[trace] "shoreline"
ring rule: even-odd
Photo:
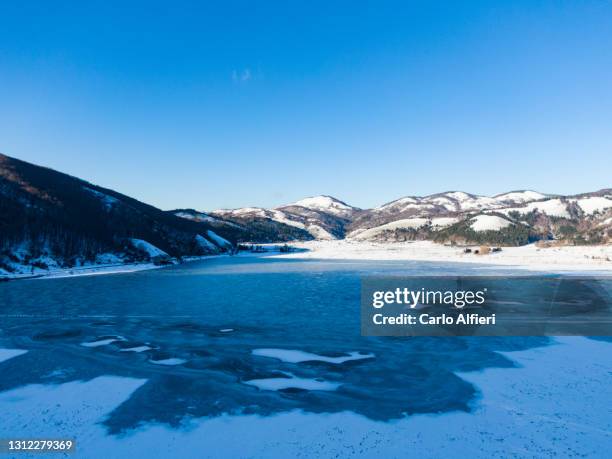
[[[93,265],[70,268],[58,268],[46,271],[41,270],[32,274],[12,274],[0,276],[0,281],[7,282],[21,280],[48,279],[53,279],[71,277],[77,277],[98,275],[126,273],[135,272],[153,269],[163,268],[163,265],[156,265],[150,262],[144,263],[108,264]]]
[[[4,275],[0,276],[0,282],[8,282],[20,280],[30,280],[53,279],[101,275],[133,273],[137,272],[157,269],[161,269],[188,263],[209,259],[229,256],[226,252],[214,255],[191,256],[183,257],[182,261],[174,260],[174,262],[169,264],[156,264],[152,262],[117,264],[118,263],[92,265],[70,268],[58,268],[46,271],[40,270],[34,274],[18,274]]]
[[[501,252],[478,255],[463,252],[464,247],[451,247],[426,241],[379,243],[345,240],[315,240],[290,242],[286,244],[298,250],[284,253],[278,250],[280,243],[256,244],[273,250],[256,253],[246,252],[233,255],[240,257],[267,257],[283,259],[326,260],[414,261],[475,264],[481,265],[485,268],[505,267],[542,272],[583,272],[612,274],[612,245],[582,246],[567,246],[540,248],[532,244],[516,247],[503,247]],[[20,280],[47,279],[129,273],[161,268],[229,255],[224,254],[186,257],[182,261],[167,265],[157,265],[151,262],[120,264],[105,264],[68,268],[59,268],[47,271],[40,270],[31,274],[12,274],[0,276],[0,282]]]
[[[464,247],[450,247],[426,241],[383,243],[360,242],[348,240],[334,240],[332,241],[311,241],[290,243],[291,246],[303,250],[291,253],[273,254],[277,258],[335,260],[418,261],[462,263],[485,265],[492,267],[507,267],[537,271],[573,271],[604,272],[612,275],[612,245],[582,246],[569,246],[540,248],[533,244],[516,247],[503,247],[500,252],[478,255],[463,252]]]

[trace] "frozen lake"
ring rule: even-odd
[[[3,437],[49,435],[75,437],[82,457],[114,456],[90,449],[108,442],[119,451],[151,456],[151,442],[125,442],[157,428],[157,440],[185,435],[200,446],[213,447],[204,456],[227,457],[246,455],[287,457],[300,451],[305,458],[334,455],[371,456],[377,449],[359,447],[359,439],[339,433],[320,452],[309,450],[308,423],[335,429],[391,429],[401,433],[403,424],[422,415],[475,416],[486,397],[471,376],[490,371],[502,392],[507,377],[509,393],[518,389],[509,382],[522,363],[512,355],[543,355],[551,374],[562,367],[552,365],[545,352],[557,353],[559,346],[552,338],[365,338],[360,336],[359,278],[367,274],[502,274],[511,270],[436,263],[391,261],[291,260],[250,257],[225,257],[163,269],[116,275],[0,283],[1,320],[0,348],[22,350],[26,353],[0,352],[0,401]],[[593,404],[611,406],[610,391],[599,392],[599,386],[612,384],[609,342],[576,337],[563,343],[580,355],[579,346],[586,346],[593,362],[564,361],[565,366],[592,365],[593,373],[581,379],[594,392]],[[258,433],[240,450],[237,445],[219,446],[192,423],[211,423],[213,431],[230,441],[251,424],[259,426]],[[595,417],[596,426],[585,426],[585,432],[567,441],[584,441],[593,447],[609,438],[610,409]],[[47,414],[59,424],[26,422],[49,403]],[[549,443],[549,430],[535,431],[531,440]],[[576,425],[576,416],[556,419],[557,425]],[[292,426],[296,439],[278,432],[279,426]],[[572,398],[572,387],[557,390]],[[341,438],[348,449],[334,450]],[[419,449],[429,447],[423,435]],[[414,428],[403,435],[408,443]],[[203,457],[202,451],[192,451],[194,457]],[[293,421],[275,422],[284,416]],[[534,391],[534,403],[542,396]]]

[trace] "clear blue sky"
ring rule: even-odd
[[[554,193],[574,193],[612,186],[612,1],[436,1],[368,2],[295,1],[197,2],[107,2],[0,2],[0,152],[61,170],[167,209],[186,206],[208,211],[219,207],[274,206],[314,194],[331,194],[361,208],[374,206],[404,195],[420,195],[458,189],[486,195],[525,188]]]

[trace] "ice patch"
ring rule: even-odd
[[[166,358],[168,359],[154,360],[150,360],[151,363],[158,365],[174,366],[183,364],[187,362],[187,360],[179,358]]]
[[[80,343],[81,346],[86,347],[93,348],[103,346],[119,341],[123,341],[126,339],[124,338],[119,336],[117,337],[107,338],[90,342],[86,342]]]
[[[288,377],[284,378],[268,378],[248,380],[242,382],[245,384],[254,386],[261,390],[272,390],[295,389],[329,391],[334,391],[342,384],[314,379],[302,378],[296,377],[290,373],[286,373]]]
[[[134,352],[138,353],[143,352],[154,349],[154,348],[151,347],[146,345],[141,345],[143,346],[138,346],[129,348],[125,348],[120,350],[122,352]]]
[[[347,356],[331,357],[307,352],[299,350],[292,350],[268,348],[262,348],[251,351],[253,355],[265,357],[275,358],[284,362],[291,363],[297,363],[309,361],[318,361],[336,364],[340,364],[349,361],[374,358],[375,354],[362,354],[358,352],[350,352]]]
[[[410,445],[415,457],[450,457],[452,452],[463,457],[525,457],[529,451],[539,451],[541,456],[566,457],[574,452],[589,457],[604,457],[610,443],[610,343],[573,337],[558,339],[559,345],[514,352],[508,354],[518,365],[514,368],[495,368],[460,375],[477,386],[481,395],[472,412],[457,411],[439,415],[417,414],[392,422],[379,422],[351,412],[317,414],[294,410],[270,416],[250,415],[229,415],[197,418],[185,421],[186,428],[172,428],[160,423],[144,423],[126,435],[109,435],[103,421],[145,383],[144,379],[104,376],[90,380],[48,385],[33,384],[0,393],[0,413],[11,413],[0,417],[0,431],[6,437],[32,438],[33,433],[39,436],[76,438],[78,451],[87,451],[87,459],[107,459],[111,457],[159,457],[162,451],[171,451],[173,456],[187,459],[207,457],[252,457],[283,458],[303,456],[316,450],[323,457],[407,457],[406,445]]]
[[[28,350],[14,349],[0,349],[0,362],[4,361],[9,359],[26,353],[27,351]]]

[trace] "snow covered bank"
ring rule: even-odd
[[[410,260],[448,262],[459,262],[511,266],[540,271],[593,271],[612,272],[612,245],[602,246],[571,246],[540,248],[534,244],[518,247],[504,247],[502,251],[480,256],[464,252],[463,248],[446,246],[427,241],[395,243],[376,243],[356,241],[340,240],[338,241],[313,241],[294,243],[290,245],[306,251],[280,254],[273,256],[288,258],[337,259],[376,260]]]
[[[610,343],[575,337],[559,339],[556,345],[505,354],[517,363],[518,368],[491,368],[481,372],[463,373],[459,376],[478,386],[481,395],[471,413],[455,412],[438,415],[416,415],[394,422],[377,422],[350,412],[331,414],[308,414],[297,411],[271,416],[227,416],[186,420],[184,428],[173,429],[163,425],[149,424],[120,436],[109,436],[101,423],[109,413],[128,399],[145,381],[141,379],[105,376],[86,381],[75,381],[58,385],[31,385],[0,393],[0,412],[11,414],[0,418],[0,429],[6,437],[30,437],[34,431],[38,436],[75,438],[77,443],[76,457],[100,458],[119,457],[170,457],[193,458],[257,457],[276,458],[299,457],[357,457],[361,458],[400,457],[438,458],[443,457],[607,457],[612,425],[609,409],[612,404],[611,377],[612,357]]]
[[[153,263],[114,264],[94,264],[71,268],[50,267],[49,269],[35,269],[29,273],[0,273],[0,279],[12,280],[19,279],[27,279],[34,278],[41,279],[86,276],[108,274],[127,273],[145,270],[161,268],[162,267]]]
[[[164,268],[169,265],[159,265],[148,261],[143,263],[111,263],[107,264],[101,263],[69,268],[50,267],[47,269],[41,269],[35,268],[31,273],[7,273],[0,270],[0,280],[35,279],[44,279],[85,276],[111,274],[129,273],[147,270]],[[206,259],[226,256],[228,255],[223,253],[216,255],[207,255],[183,257],[182,263],[205,260]],[[173,264],[178,264],[178,260],[172,260]]]

